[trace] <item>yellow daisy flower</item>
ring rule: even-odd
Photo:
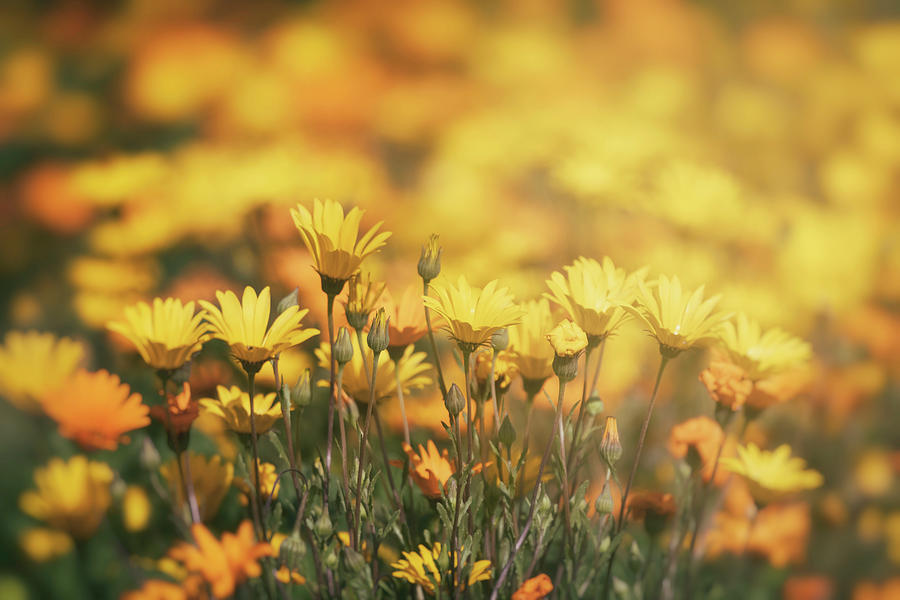
[[[206,311],[205,317],[213,328],[213,335],[229,344],[233,354],[247,369],[273,358],[285,350],[301,343],[319,333],[316,328],[302,329],[301,321],[309,310],[301,310],[295,305],[290,307],[276,317],[270,328],[268,325],[271,307],[270,288],[266,287],[257,295],[252,287],[246,286],[241,302],[233,292],[216,291],[216,295],[221,308],[201,299],[200,303]]]
[[[403,557],[390,566],[394,569],[393,576],[407,581],[415,585],[419,585],[428,593],[433,595],[437,586],[441,584],[441,574],[437,564],[441,551],[442,545],[436,541],[431,549],[420,544],[418,552],[402,552]],[[474,563],[468,577],[468,585],[472,585],[480,581],[491,580],[491,562],[486,560],[479,560]]]
[[[571,320],[582,328],[594,344],[611,334],[629,315],[623,307],[632,303],[635,297],[638,282],[643,281],[647,271],[646,267],[630,274],[621,268],[616,268],[609,256],[604,258],[602,263],[590,258],[580,257],[571,265],[564,267],[565,274],[555,271],[547,282],[550,292],[546,297],[564,309]]]
[[[50,391],[56,389],[75,372],[86,353],[83,345],[68,338],[59,338],[49,333],[40,333],[35,331],[23,332],[12,331],[5,336],[4,343],[0,348],[0,395],[21,410],[34,413],[39,412],[42,398]]]
[[[219,385],[217,389],[218,400],[207,398],[201,399],[199,403],[202,411],[218,416],[235,432],[247,434],[251,434],[250,411],[250,401],[249,394],[243,391],[237,386],[226,387]],[[280,404],[277,400],[275,393],[263,394],[259,393],[254,396],[253,411],[257,434],[265,433],[282,417]]]
[[[638,293],[635,306],[624,307],[649,326],[649,333],[659,341],[661,353],[665,356],[671,358],[683,351],[695,347],[704,345],[715,339],[717,331],[729,315],[722,312],[713,312],[721,297],[719,295],[704,299],[704,285],[691,292],[682,289],[681,283],[676,275],[670,279],[663,275],[656,282],[648,283],[638,281]]]
[[[554,351],[556,356],[563,357],[571,357],[579,355],[588,346],[588,339],[581,327],[567,319],[560,323],[547,334],[546,338]]]
[[[19,545],[23,552],[31,561],[39,563],[52,560],[69,552],[73,546],[72,538],[67,534],[61,531],[45,528],[29,528],[18,537]]]
[[[522,305],[523,315],[520,323],[509,327],[509,349],[512,360],[525,380],[542,381],[553,375],[552,364],[555,354],[553,348],[548,344],[546,336],[555,325],[550,309],[549,301],[545,298],[528,301]]]
[[[397,377],[395,369],[399,369],[399,378],[404,394],[409,394],[412,390],[421,389],[432,382],[428,373],[432,367],[426,362],[426,353],[416,352],[413,345],[406,347],[398,360],[380,360],[377,367],[375,398],[377,402],[397,394]],[[342,378],[342,389],[358,403],[368,404],[370,396],[371,356],[366,360],[370,368],[365,367],[356,336],[351,335],[349,338],[353,347],[353,357],[344,367]],[[329,368],[331,357],[329,344],[323,342],[315,353],[321,368]],[[328,385],[328,381],[321,381],[321,385]],[[371,352],[366,347],[365,352]]]
[[[761,503],[768,503],[805,490],[817,488],[824,483],[823,476],[817,471],[806,468],[806,462],[800,458],[791,456],[791,447],[785,443],[773,451],[766,451],[751,443],[746,446],[738,446],[738,457],[724,457],[719,460],[722,467],[741,476],[747,483],[754,498]]]
[[[322,280],[323,291],[331,295],[337,295],[343,287],[345,281],[358,270],[362,260],[382,247],[390,236],[390,232],[378,232],[383,222],[378,223],[358,239],[360,221],[365,211],[355,207],[345,215],[341,204],[332,200],[321,201],[316,198],[312,211],[300,204],[290,211],[293,220],[313,258]]]
[[[89,461],[84,455],[76,455],[67,461],[57,458],[51,459],[46,466],[35,469],[34,478],[37,489],[23,493],[19,500],[19,506],[24,513],[72,536],[81,539],[89,538],[98,527],[111,503],[110,485],[113,479],[113,473],[109,466],[101,462]]]
[[[811,349],[809,344],[777,327],[763,331],[758,323],[748,318],[743,312],[736,316],[736,321],[727,321],[723,324],[720,336],[724,350],[733,363],[744,369],[750,379],[757,380],[802,364],[811,357]]]
[[[496,280],[491,281],[482,289],[470,286],[465,277],[460,275],[456,287],[445,280],[437,280],[431,285],[437,297],[424,296],[423,300],[427,307],[441,316],[445,322],[444,328],[452,338],[468,351],[473,351],[475,347],[489,342],[493,333],[499,330],[519,323],[523,312],[514,302],[513,297],[507,288],[500,288]]]
[[[124,336],[134,344],[144,361],[154,369],[171,370],[177,369],[190,360],[208,337],[207,327],[203,322],[203,313],[194,313],[194,301],[182,304],[181,300],[174,298],[155,298],[151,306],[144,302],[125,308],[125,321],[107,323],[108,328]]]

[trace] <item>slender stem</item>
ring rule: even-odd
[[[630,490],[636,475],[642,451],[653,410],[662,375],[669,360],[665,355],[661,355],[661,360],[647,412],[643,422],[631,471],[621,500],[621,504],[615,531],[617,534],[623,527],[627,501]]]
[[[291,479],[298,502],[298,513],[301,500],[301,495],[297,464],[293,444],[293,439],[290,421],[291,417],[290,412],[290,402],[288,402],[288,412],[283,411],[282,414],[286,440],[289,463],[291,470]],[[283,394],[282,383],[278,368],[278,358],[271,360],[276,388],[279,394]]]
[[[461,347],[463,358],[465,389],[466,402],[465,411],[465,415],[467,426],[467,437],[468,438],[466,463],[471,466],[473,458],[474,434],[473,428],[470,371],[470,364],[472,351]],[[468,533],[470,537],[474,532],[474,520],[471,511],[467,511],[467,517]],[[466,477],[464,495],[464,499],[468,500],[470,496],[470,492],[471,478]]]
[[[352,514],[350,510],[349,472],[347,454],[347,440],[345,422],[345,413],[346,409],[342,398],[338,408],[338,417],[341,451],[341,475],[345,506],[347,507],[347,517],[349,534],[351,541],[351,547],[355,547],[354,542],[356,533],[355,529],[352,525],[353,521]],[[337,376],[337,389],[342,391],[343,366],[339,366]]]
[[[490,391],[494,414],[494,422],[493,427],[494,433],[499,432],[500,422],[500,416],[497,398],[496,388],[495,373],[497,358],[497,352],[493,350],[490,377]]]
[[[430,315],[430,310],[426,304],[424,310],[426,320],[428,336],[432,352],[434,366],[436,371],[442,398],[446,399],[447,395],[447,389],[434,337]],[[423,280],[423,295],[428,296],[429,285],[427,281]]]
[[[255,372],[247,368],[250,411],[249,415],[251,427],[251,443],[253,468],[253,488],[251,494],[256,500],[253,507],[261,539],[268,539],[261,513],[261,498],[259,494],[260,481],[259,470],[259,465],[258,442],[255,418],[254,398],[255,392]]]
[[[694,525],[691,532],[691,537],[687,554],[687,562],[684,589],[689,599],[691,591],[695,558],[694,557],[696,542],[705,521],[707,504],[710,494],[709,486],[715,484],[715,479],[721,457],[727,438],[727,431],[723,431],[723,435],[722,440],[718,447],[708,484],[703,486],[703,493],[695,517]]]
[[[187,452],[182,450],[178,456],[179,464],[183,460],[184,465],[182,475],[183,480],[186,490],[188,503],[193,522],[201,522],[201,516],[199,511],[199,507],[193,483],[190,462],[190,458]]]
[[[398,399],[399,401],[404,431],[404,439],[407,445],[411,445],[410,440],[409,426],[405,406],[402,382],[400,375],[400,368],[399,359],[394,361],[396,383]]]
[[[556,437],[557,426],[561,423],[562,411],[565,389],[565,383],[560,380],[558,398],[555,415],[556,426],[552,427],[551,437],[544,451],[538,471],[534,489],[532,493],[529,511],[525,524],[515,543],[511,553],[498,578],[492,590],[490,600],[496,600],[508,576],[516,555],[521,549],[532,526],[539,492],[541,488],[543,473]]]
[[[167,389],[171,376],[169,371],[160,370],[158,373],[161,384],[161,393],[166,423],[166,432],[169,440],[176,454],[176,461],[183,498],[188,504],[192,523],[196,523],[200,522],[199,510],[193,488],[189,479],[189,475],[186,477],[183,460],[184,453],[180,446],[180,441],[178,436],[173,427],[171,413],[169,406],[168,395]]]
[[[393,477],[390,470],[391,466],[387,452],[385,441],[380,418],[377,407],[373,412],[375,423],[385,469],[390,490],[391,496],[400,514],[400,521],[406,528],[407,524],[403,504],[396,487],[393,481]]]
[[[585,408],[588,399],[595,389],[601,364],[602,364],[606,338],[605,337],[595,346],[591,346],[586,353],[585,358],[585,376],[581,402],[579,406],[579,411],[573,432],[572,445],[570,450],[568,467],[570,471],[574,468],[581,443],[581,433],[584,422]],[[588,379],[588,367],[595,348],[599,347],[598,357],[591,380],[590,386],[587,385]]]
[[[461,450],[460,431],[458,415],[451,415],[451,418],[454,430],[454,442],[456,450],[456,496],[454,508],[454,515],[451,534],[450,561],[452,589],[456,597],[459,591],[457,579],[456,569],[458,558],[458,530],[459,512],[461,501],[462,483],[461,478],[463,474],[461,467],[462,461]]]
[[[337,368],[334,347],[335,340],[334,333],[334,308],[335,294],[327,294],[327,312],[330,358],[330,388],[325,461],[323,491],[323,510],[325,515],[329,516],[330,475],[332,459],[333,439],[333,427],[335,408],[338,401],[338,389],[336,385]]]
[[[568,471],[566,463],[566,446],[564,434],[563,419],[558,419],[556,426],[559,432],[559,442],[560,462],[562,470],[562,498],[563,502],[565,531],[566,538],[571,539],[572,535],[570,512],[570,491],[568,477]],[[563,545],[566,546],[564,539]]]
[[[363,435],[359,451],[359,461],[357,475],[357,479],[355,509],[355,525],[361,538],[361,516],[360,505],[362,493],[362,477],[365,465],[366,451],[369,433],[375,402],[375,387],[377,375],[377,367],[380,356],[380,352],[375,352],[373,358],[371,383],[370,384],[370,395],[366,421],[364,425]],[[359,539],[357,539],[357,545],[359,546]],[[358,547],[353,549],[359,551]]]

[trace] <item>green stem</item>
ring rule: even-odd
[[[535,486],[532,493],[529,511],[525,524],[516,541],[511,553],[498,578],[491,592],[490,600],[496,600],[508,576],[516,556],[523,546],[532,525],[537,504],[539,492],[541,488],[543,473],[548,459],[555,441],[557,428],[561,424],[562,412],[566,384],[560,379],[558,398],[554,419],[555,424],[551,431],[551,437],[544,451],[537,475]]]
[[[253,479],[253,489],[251,493],[255,498],[254,516],[259,531],[260,539],[264,540],[268,539],[261,513],[261,498],[259,494],[260,481],[259,468],[258,438],[256,429],[254,400],[255,390],[255,373],[251,370],[247,369],[250,411],[249,417],[251,426],[251,440]]]
[[[411,445],[410,439],[409,426],[405,406],[402,382],[400,375],[400,362],[399,359],[394,361],[396,383],[397,389],[397,393],[400,406],[403,423],[404,433],[404,439],[407,445]]]
[[[370,395],[366,421],[364,425],[362,440],[360,444],[357,477],[355,509],[355,525],[358,533],[357,546],[359,546],[359,538],[361,535],[361,516],[360,505],[362,493],[362,478],[365,465],[366,451],[370,427],[376,399],[375,395],[377,372],[377,367],[380,356],[380,352],[375,352],[373,358],[371,383],[370,384]],[[359,552],[359,547],[353,549]]]
[[[447,395],[447,388],[442,370],[436,343],[434,338],[430,315],[430,310],[426,304],[424,310],[426,320],[428,336],[432,352],[434,366],[436,371],[440,390],[441,391],[442,399],[446,399]],[[429,285],[428,282],[423,280],[423,295],[428,296]]]
[[[634,460],[630,474],[622,497],[618,520],[614,531],[617,533],[623,528],[626,508],[626,504],[639,464],[641,455],[656,399],[662,375],[667,364],[670,359],[664,355],[661,355],[661,360],[651,397],[648,405],[648,409],[642,425]]]
[[[334,348],[335,339],[334,334],[334,308],[335,294],[327,294],[327,314],[330,356],[330,388],[325,461],[323,491],[323,511],[325,515],[329,516],[330,476],[332,459],[333,437],[333,427],[335,408],[338,401],[338,389],[336,385],[336,378],[337,372]]]

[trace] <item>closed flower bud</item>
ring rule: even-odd
[[[432,234],[422,249],[421,256],[418,263],[418,272],[421,278],[427,283],[434,279],[440,274],[441,268],[441,258],[442,248],[438,246],[439,235]]]
[[[516,432],[508,416],[505,416],[499,431],[499,439],[501,443],[509,449],[515,441],[516,437]]]
[[[608,484],[604,484],[602,491],[595,501],[595,509],[598,515],[603,515],[612,513],[614,506],[612,494]]]
[[[623,453],[623,449],[620,442],[617,425],[617,421],[615,417],[607,417],[605,428],[600,444],[600,452],[602,457],[612,466],[621,459]]]
[[[294,288],[291,292],[279,301],[276,308],[276,313],[279,315],[290,308],[299,304],[299,288]]]
[[[498,352],[504,350],[506,350],[509,344],[509,334],[507,328],[502,328],[493,333],[491,339],[491,344],[493,349]]]
[[[457,384],[453,383],[448,391],[445,401],[446,408],[451,417],[457,417],[462,412],[465,407],[465,399],[461,390]]]
[[[312,397],[312,392],[310,382],[310,370],[307,368],[291,390],[291,397],[294,408],[301,408],[310,404]]]
[[[294,533],[283,540],[279,549],[279,559],[280,563],[288,566],[291,571],[298,571],[302,564],[303,558],[306,552],[306,546],[298,533]]]
[[[379,308],[372,322],[367,338],[368,345],[372,350],[376,354],[386,350],[389,345],[390,340],[388,330],[389,319],[386,314],[384,307]]]
[[[336,362],[341,366],[342,366],[351,361],[353,356],[353,348],[348,330],[342,326],[338,332],[335,342],[333,351]]]
[[[333,525],[328,515],[323,512],[317,520],[315,524],[315,532],[318,537],[323,539],[329,536],[333,531]]]

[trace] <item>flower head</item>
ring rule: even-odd
[[[425,245],[423,245],[421,255],[417,267],[418,272],[420,276],[426,284],[433,280],[440,274],[442,249],[439,245],[439,235],[435,234],[431,234]]]
[[[432,549],[420,544],[418,552],[402,552],[403,558],[390,565],[394,569],[393,576],[407,581],[415,585],[419,585],[428,593],[433,595],[437,586],[441,583],[442,578],[438,563],[442,547],[439,542],[435,542]],[[490,580],[491,574],[491,562],[486,560],[481,560],[474,563],[468,576],[468,585],[472,585],[480,581]]]
[[[399,301],[395,301],[389,292],[385,292],[384,299],[384,305],[389,317],[389,325],[390,347],[402,348],[418,341],[427,333],[427,327],[422,297],[415,286],[410,285],[406,287]]]
[[[544,295],[563,308],[570,319],[580,326],[590,337],[602,339],[614,331],[628,316],[623,307],[631,304],[635,296],[637,283],[644,279],[647,269],[643,268],[629,275],[623,268],[616,268],[609,256],[604,258],[602,263],[582,256],[571,265],[564,267],[566,273],[554,272],[547,283],[551,293]]]
[[[445,321],[444,329],[460,344],[472,348],[489,342],[493,333],[498,330],[518,323],[522,314],[521,309],[516,306],[507,288],[499,288],[496,280],[490,282],[482,289],[470,286],[465,277],[460,275],[456,287],[445,280],[438,281],[432,286],[437,297],[423,296],[425,306],[439,314]]]
[[[181,300],[174,298],[155,298],[151,306],[144,302],[125,308],[125,321],[107,323],[107,328],[123,335],[134,344],[144,361],[150,366],[156,369],[174,370],[186,363],[200,348],[204,340],[208,338],[202,312],[195,314],[193,301],[182,304]]]
[[[699,378],[715,402],[734,411],[742,407],[752,392],[754,387],[753,382],[746,378],[746,373],[741,367],[725,361],[712,361],[709,367],[700,373]]]
[[[384,245],[392,233],[384,231],[379,233],[381,221],[358,239],[360,221],[365,212],[356,206],[345,215],[343,207],[337,202],[332,200],[321,201],[316,198],[312,211],[300,204],[290,211],[293,220],[313,258],[318,272],[323,278],[323,290],[325,285],[325,278],[340,281],[342,287],[344,282],[359,269],[361,261]]]
[[[30,516],[80,539],[90,537],[99,525],[111,502],[110,484],[113,478],[113,472],[105,463],[90,461],[83,455],[76,455],[67,461],[57,458],[51,459],[46,466],[38,468],[34,471],[35,491],[27,491],[20,496],[19,503],[21,510]]]
[[[800,365],[809,359],[811,352],[809,344],[777,327],[763,332],[759,324],[751,320],[743,313],[739,313],[734,321],[727,321],[723,324],[720,336],[724,351],[732,362],[745,370],[749,378],[755,381]]]
[[[214,336],[228,343],[234,356],[245,365],[258,364],[275,357],[283,351],[300,343],[319,333],[317,329],[303,329],[301,323],[308,310],[301,310],[294,304],[277,316],[271,326],[268,326],[271,307],[270,287],[266,287],[257,295],[252,287],[246,286],[241,302],[233,292],[215,292],[221,309],[202,299],[200,303],[206,311],[206,317],[213,329]]]
[[[345,315],[350,326],[357,330],[361,330],[367,328],[369,316],[373,312],[378,301],[385,289],[385,284],[376,282],[369,273],[363,277],[360,273],[356,273],[350,277],[348,288],[348,299],[345,305]]]
[[[716,331],[728,315],[721,312],[713,312],[721,297],[715,296],[704,300],[704,285],[691,292],[683,290],[677,275],[670,279],[663,275],[655,282],[649,283],[638,281],[637,307],[625,307],[633,314],[646,324],[651,335],[656,338],[660,345],[660,350],[665,356],[672,357],[685,350],[711,342],[715,337]]]
[[[715,462],[724,439],[724,434],[721,426],[714,420],[705,416],[699,416],[685,421],[673,427],[670,433],[667,446],[670,453],[677,458],[685,458],[691,455],[699,458],[702,475],[705,481],[710,481]],[[728,474],[722,469],[716,469],[716,483],[720,484],[724,482]]]
[[[67,533],[53,529],[38,527],[25,530],[19,537],[19,545],[24,553],[31,561],[39,563],[46,562],[68,553],[73,548],[73,540]]]
[[[656,535],[664,529],[666,521],[675,514],[676,510],[675,498],[671,494],[645,490],[634,491],[628,498],[627,506],[630,517],[635,520],[643,520],[645,528],[652,535]]]
[[[623,450],[619,435],[616,417],[607,416],[604,431],[601,440],[599,450],[601,455],[609,465],[614,466],[622,458]]]
[[[509,328],[509,350],[512,354],[511,359],[516,365],[520,373],[524,379],[539,381],[546,379],[553,374],[552,364],[555,353],[553,349],[547,342],[547,334],[553,329],[555,322],[551,314],[548,299],[543,299],[526,301],[521,307],[523,311],[521,322]]]
[[[114,450],[125,433],[149,425],[149,408],[143,404],[140,394],[131,394],[129,386],[122,383],[118,377],[103,370],[92,372],[79,370],[56,390],[48,392],[43,401],[44,412],[59,424],[60,434],[76,441],[86,450],[102,449]]]
[[[40,401],[48,391],[57,387],[75,372],[85,353],[84,345],[68,338],[59,338],[49,333],[42,333],[31,331],[25,333],[13,331],[5,336],[4,343],[0,348],[0,394],[17,408],[30,412],[38,412],[40,408]]]
[[[166,404],[150,407],[150,415],[162,423],[172,435],[182,435],[188,432],[193,422],[199,416],[199,403],[192,398],[190,384],[185,382],[180,393],[176,394],[167,394]]]
[[[819,472],[806,468],[806,462],[800,458],[791,456],[791,447],[785,443],[773,451],[766,451],[751,443],[746,446],[739,446],[737,450],[739,456],[722,458],[720,462],[722,467],[740,476],[747,482],[754,497],[759,503],[768,503],[805,490],[817,488],[823,484],[823,477]]]
[[[278,471],[274,464],[258,460],[259,480],[258,488],[259,496],[264,500],[277,498],[280,485],[278,478]],[[239,477],[235,479],[236,486],[245,494],[242,503],[246,501],[252,491],[250,483]],[[250,476],[253,481],[256,477],[256,469],[250,469]]]
[[[490,395],[490,382],[492,367],[496,393],[503,395],[509,388],[517,372],[517,368],[512,354],[504,350],[498,351],[491,350],[477,353],[475,361],[474,376],[474,382],[477,387],[477,397],[486,398]],[[496,362],[494,362],[494,355],[496,355]]]
[[[546,336],[556,356],[561,357],[573,357],[578,355],[588,346],[588,339],[583,329],[570,320],[564,320],[551,330]]]
[[[399,378],[404,394],[423,387],[432,382],[428,374],[430,370],[425,353],[415,351],[413,346],[408,346],[397,361],[380,360],[377,366],[377,371],[375,397],[378,402],[396,394],[398,377],[395,373],[399,368]],[[342,378],[342,386],[345,392],[358,403],[368,403],[370,395],[371,361],[367,370],[355,336],[349,336],[354,349],[352,359],[344,367]],[[315,352],[320,366],[327,368],[330,364],[330,346],[323,342]]]
[[[403,448],[410,460],[410,476],[425,496],[436,499],[441,497],[444,486],[453,474],[455,470],[450,460],[446,449],[439,453],[433,441],[429,440],[425,446],[419,445],[418,454],[409,444],[403,443]]]
[[[189,451],[185,454],[189,464],[191,476],[200,516],[202,520],[207,521],[215,516],[224,498],[231,486],[233,479],[234,469],[232,464],[224,461],[221,456],[208,457]],[[176,505],[183,507],[185,500],[177,463],[173,459],[160,467],[160,472],[168,484],[168,488],[174,497]]]
[[[229,388],[219,385],[217,389],[218,400],[207,398],[200,400],[200,406],[204,411],[215,415],[223,419],[229,428],[236,432],[247,434],[251,433],[250,415],[251,411],[249,394],[235,385]],[[254,395],[253,410],[257,434],[262,434],[269,430],[281,417],[281,407],[274,393],[263,394],[259,393]]]
[[[274,555],[274,551],[268,542],[255,542],[252,525],[249,521],[244,521],[239,527],[235,534],[225,532],[220,541],[202,524],[194,524],[191,528],[194,544],[180,543],[170,550],[169,556],[183,563],[189,572],[199,573],[210,586],[213,596],[217,598],[226,598],[233,594],[236,586],[249,578],[258,577],[262,571],[258,561],[261,557]]]
[[[543,573],[540,574],[525,581],[512,596],[512,600],[541,600],[551,593],[554,587],[549,576]]]

